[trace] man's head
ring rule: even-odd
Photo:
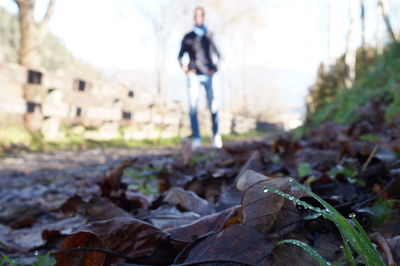
[[[196,7],[194,11],[194,18],[196,26],[202,26],[204,23],[205,11],[203,7]]]

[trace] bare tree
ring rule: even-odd
[[[361,28],[361,54],[362,66],[365,67],[366,67],[367,60],[366,49],[366,19],[365,15],[366,13],[365,0],[360,0],[360,10]]]
[[[389,16],[389,8],[388,4],[386,0],[379,0],[378,5],[380,7],[382,15],[384,21],[388,32],[391,39],[394,43],[398,43],[398,42],[392,27]]]
[[[54,7],[56,0],[50,0],[45,14],[41,21],[37,22],[34,18],[34,15],[36,0],[14,0],[18,7],[18,16],[20,27],[20,35],[21,33],[19,56],[19,62],[23,65],[29,67],[41,67],[41,61],[40,50],[41,44],[47,32],[48,26],[49,21],[53,13]]]
[[[354,33],[355,33],[355,25],[356,11],[357,11],[352,3],[352,0],[348,0],[348,4],[349,16],[350,19],[349,24],[346,47],[345,62],[347,70],[345,81],[345,84],[347,88],[351,88],[354,84],[356,72],[355,74],[356,53],[357,45]]]
[[[377,3],[375,10],[375,42],[377,50],[376,49],[377,54],[382,54],[383,50],[383,33],[381,29],[381,7]]]
[[[139,0],[135,1],[121,1],[129,6],[129,5],[141,14],[148,21],[151,26],[152,32],[150,33],[154,36],[155,42],[155,52],[154,56],[155,62],[155,80],[156,92],[160,99],[164,99],[166,95],[166,77],[165,79],[166,71],[166,66],[167,56],[172,50],[170,46],[174,31],[181,26],[183,15],[186,15],[189,1],[185,0],[178,1],[168,0],[157,0],[147,1],[145,5]]]
[[[19,63],[28,68],[39,68],[42,66],[41,61],[41,48],[43,40],[47,33],[48,25],[50,19],[53,13],[55,2],[57,0],[49,0],[48,6],[44,16],[39,22],[35,20],[34,15],[36,4],[36,0],[14,0],[18,8],[18,16],[20,31],[20,45],[18,55]],[[35,108],[33,112],[26,113],[24,116],[24,121],[26,128],[30,131],[39,131],[41,127],[43,117],[40,109]],[[35,104],[30,97],[29,89],[28,85],[24,85],[24,97],[29,107],[29,103],[35,105]]]
[[[329,2],[328,9],[329,7],[328,16],[328,64],[332,65],[335,63],[336,57],[335,52],[334,54],[334,49],[336,41],[333,35],[334,35],[334,29],[337,23],[335,15],[335,7],[339,1],[331,0]]]

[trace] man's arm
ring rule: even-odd
[[[217,47],[214,41],[214,39],[213,34],[210,38],[211,52],[212,52],[217,56],[218,60],[219,61],[215,64],[218,66],[221,61],[221,55],[218,48]]]
[[[184,38],[181,42],[181,46],[178,56],[178,61],[182,69],[184,67],[183,65],[182,58],[186,51],[186,47],[185,45]]]

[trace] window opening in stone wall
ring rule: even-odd
[[[43,74],[40,72],[32,70],[28,70],[28,83],[31,84],[36,84],[40,85],[42,82],[42,78]]]
[[[77,107],[76,112],[76,117],[81,117],[82,113],[82,108],[81,107]]]
[[[131,120],[132,118],[132,114],[133,113],[124,111],[123,110],[122,115],[123,120]]]
[[[128,97],[131,98],[135,97],[134,96],[134,91],[130,90],[128,93]]]
[[[82,80],[77,79],[75,80],[74,81],[74,90],[83,91],[85,91],[87,87],[87,86],[86,82]]]
[[[28,100],[27,105],[27,113],[34,113],[39,107],[40,109],[40,104],[32,102],[29,102]]]

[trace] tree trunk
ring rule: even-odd
[[[355,76],[356,52],[357,46],[354,34],[355,30],[355,26],[356,10],[353,5],[351,0],[349,0],[348,5],[349,3],[349,14],[350,20],[347,38],[345,61],[347,71],[345,80],[345,84],[347,88],[351,88],[353,85],[355,80]]]
[[[47,10],[43,18],[40,22],[35,22],[34,15],[36,0],[14,0],[18,7],[18,16],[20,32],[19,63],[29,69],[40,69],[41,65],[41,54],[40,47],[47,31],[48,22],[52,14],[54,7],[55,0],[50,0]],[[40,108],[36,108],[31,112],[27,112],[24,116],[25,127],[30,131],[39,131],[41,127],[43,116]],[[28,97],[30,88],[28,83],[24,87],[24,97],[27,104],[39,105],[41,103],[34,102]]]
[[[379,55],[383,53],[383,34],[381,28],[381,9],[379,4],[377,4],[375,10],[375,38],[376,50],[376,54]]]
[[[20,41],[19,60],[21,64],[27,67],[34,68],[39,67],[40,63],[39,46],[36,38],[37,36],[37,26],[34,20],[34,1],[18,1],[19,13],[18,13],[21,37]]]
[[[380,6],[382,15],[384,21],[388,32],[391,39],[394,43],[398,43],[398,42],[392,27],[391,24],[389,16],[388,5],[386,0],[379,0],[379,1],[378,5]]]
[[[365,0],[360,0],[360,9],[361,27],[361,57],[362,67],[363,69],[366,67],[367,63],[366,44],[366,25],[365,10]]]
[[[39,68],[41,65],[41,57],[40,50],[41,44],[45,36],[47,29],[48,22],[52,14],[54,7],[55,0],[50,0],[46,13],[41,22],[36,22],[34,19],[34,13],[36,0],[14,0],[17,5],[19,10],[18,15],[20,27],[20,31],[21,37],[20,41],[19,60],[20,64],[30,68]]]
[[[328,27],[328,64],[330,65],[334,65],[336,59],[335,50],[335,41],[336,41],[334,37],[334,28],[337,22],[334,20],[336,19],[335,14],[335,4],[337,0],[330,0],[329,4]]]

